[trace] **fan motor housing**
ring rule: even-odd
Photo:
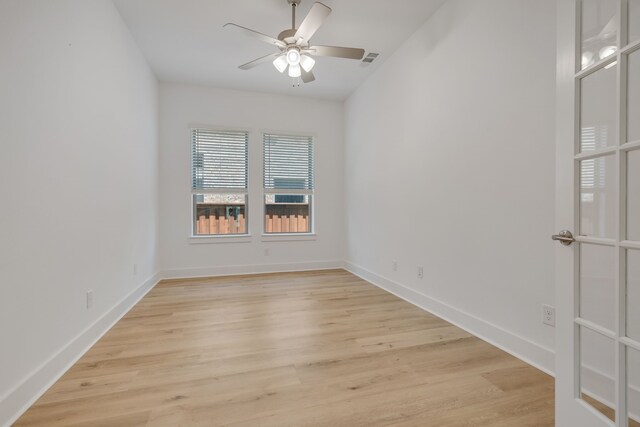
[[[297,29],[287,29],[283,31],[278,35],[278,39],[286,42],[286,39],[289,38],[294,38],[295,35],[297,31]]]

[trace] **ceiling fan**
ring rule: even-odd
[[[284,73],[288,68],[288,75],[293,78],[301,78],[305,84],[316,80],[312,70],[316,62],[311,56],[325,56],[361,60],[365,53],[364,49],[342,47],[310,45],[310,40],[331,12],[332,9],[320,2],[316,2],[298,28],[296,28],[296,9],[302,0],[285,0],[292,6],[292,28],[284,30],[279,34],[277,39],[233,23],[228,23],[223,26],[233,28],[247,35],[258,38],[278,48],[278,52],[273,53],[239,66],[243,70],[248,70],[267,62],[271,62],[280,73]]]

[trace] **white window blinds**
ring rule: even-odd
[[[230,190],[247,189],[248,173],[248,132],[216,131],[197,129],[193,129],[191,138],[192,142],[192,190]]]
[[[605,158],[598,158],[596,159],[590,159],[582,161],[581,172],[581,188],[606,188],[606,169]],[[595,126],[593,127],[583,127],[581,130],[581,151],[591,151],[606,148],[608,145],[608,126]]]
[[[264,188],[274,190],[305,190],[310,193],[314,187],[313,137],[268,134],[264,134],[263,138],[264,146]]]

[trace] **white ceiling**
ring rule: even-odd
[[[319,57],[314,70],[316,81],[293,88],[289,77],[278,73],[269,63],[247,71],[238,70],[238,66],[271,52],[276,52],[276,48],[256,39],[239,35],[229,28],[223,29],[225,23],[232,22],[275,37],[283,30],[291,27],[291,9],[285,0],[113,0],[160,81],[210,85],[219,87],[332,99],[345,99],[387,58],[436,11],[445,0],[322,0],[334,10],[310,42],[314,44],[365,48],[366,52],[380,53],[380,57],[368,66],[354,60]],[[313,5],[313,0],[303,0],[297,11],[298,25]]]

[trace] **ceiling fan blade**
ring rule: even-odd
[[[315,79],[315,77],[312,71],[310,71],[308,72],[303,69],[301,69],[301,78],[304,83],[309,83],[314,81]]]
[[[602,40],[604,40],[613,36],[616,34],[618,28],[617,21],[617,16],[615,16],[611,18],[611,19],[605,26],[598,35],[597,37]]]
[[[341,47],[327,46],[311,46],[307,51],[313,55],[320,56],[325,56],[343,58],[360,60],[364,57],[365,51],[364,49],[356,48]]]
[[[613,16],[597,35],[594,35],[585,39],[584,41],[585,43],[592,42],[596,40],[606,40],[607,38],[611,38],[616,35],[617,29],[617,16]]]
[[[245,64],[239,66],[238,68],[242,69],[243,70],[248,70],[255,67],[268,62],[271,62],[284,53],[278,52],[277,53],[269,54],[254,60]]]
[[[228,23],[223,26],[224,28],[228,27],[233,28],[245,35],[258,38],[268,43],[276,46],[280,48],[286,47],[285,43],[277,39],[271,37],[264,34],[247,28],[233,23]]]
[[[332,9],[320,2],[315,2],[308,14],[298,28],[294,38],[301,38],[308,42],[322,24],[328,15],[331,13]]]

